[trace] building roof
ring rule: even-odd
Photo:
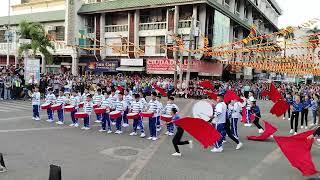
[[[42,12],[27,14],[18,15],[10,16],[10,22],[12,25],[16,25],[20,23],[21,21],[26,20],[32,22],[47,22],[60,21],[64,21],[65,19],[65,10],[60,10],[56,11],[52,11]],[[3,25],[8,24],[8,16],[4,16],[6,17],[0,17],[0,26]]]
[[[82,5],[82,6],[78,12],[79,13],[89,13],[103,11],[121,10],[128,9],[143,7],[148,7],[150,8],[154,6],[154,7],[161,6],[167,6],[177,4],[185,4],[183,3],[189,4],[194,2],[195,3],[206,2],[206,0],[109,0],[111,1],[99,2],[100,3],[86,4]]]

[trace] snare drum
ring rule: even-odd
[[[55,104],[51,106],[51,109],[54,111],[63,109],[62,108],[62,104]]]
[[[194,104],[192,111],[193,115],[194,118],[198,118],[202,119],[206,121],[209,121],[213,115],[213,103],[207,100],[202,100]]]
[[[119,111],[113,111],[109,113],[110,117],[110,119],[114,120],[118,119],[121,115],[121,112]]]
[[[71,105],[67,106],[65,106],[64,109],[66,112],[71,112],[75,111],[75,107]]]
[[[104,108],[95,108],[94,111],[96,114],[101,114],[106,113],[106,109]]]
[[[81,108],[83,108],[84,104],[84,102],[80,102],[82,103],[79,103],[78,107]]]
[[[171,122],[172,120],[172,116],[170,115],[161,115],[160,119],[163,121],[167,122]]]
[[[133,120],[139,118],[139,114],[137,113],[128,113],[127,116],[128,119],[132,119]]]
[[[149,118],[153,117],[154,113],[152,112],[141,112],[141,116],[145,118]]]
[[[88,118],[89,116],[89,114],[84,112],[79,112],[75,113],[75,116],[73,116],[77,119]]]
[[[46,103],[41,105],[41,109],[46,110],[46,109],[50,109],[51,105],[50,103]]]

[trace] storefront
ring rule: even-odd
[[[124,72],[143,72],[145,71],[144,62],[143,64],[143,59],[121,59],[120,62],[120,67],[117,68],[117,71]]]
[[[193,59],[191,63],[190,70],[191,73],[197,73],[198,76],[222,76],[223,65],[218,63],[211,62],[200,60]],[[174,74],[175,68],[175,63],[173,59],[162,58],[159,58],[155,59],[147,59],[146,62],[146,70],[148,74]],[[187,60],[185,59],[182,65],[182,68],[177,68],[183,70],[183,72],[187,72],[187,68],[188,64]]]

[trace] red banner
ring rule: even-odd
[[[173,59],[159,58],[157,59],[147,59],[147,66],[146,64],[147,73],[152,74],[173,74],[175,69],[175,64]],[[207,73],[214,76],[220,76],[222,75],[223,65],[219,63],[209,62],[208,62],[201,60],[197,60],[193,59],[191,63],[191,72]],[[188,64],[187,60],[184,60],[182,67],[182,70],[186,72]],[[179,61],[177,64],[179,65]]]

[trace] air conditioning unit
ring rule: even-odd
[[[48,31],[55,31],[56,30],[56,26],[48,26]]]

